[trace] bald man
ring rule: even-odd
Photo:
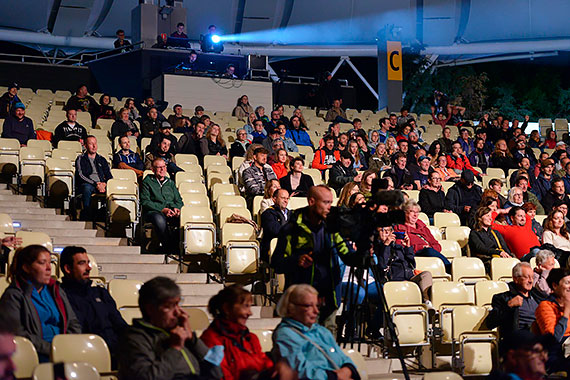
[[[335,315],[340,303],[340,295],[337,288],[342,281],[338,257],[345,261],[350,258],[353,251],[344,241],[338,232],[330,232],[326,223],[326,219],[330,212],[333,200],[332,190],[328,186],[318,185],[310,188],[307,196],[308,206],[294,211],[288,222],[280,231],[277,246],[271,260],[271,265],[277,273],[285,273],[286,287],[295,284],[309,284],[317,289],[322,300],[319,322],[330,330],[334,336],[336,332]]]

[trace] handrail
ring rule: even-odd
[[[122,52],[123,50],[131,48],[133,51],[135,46],[137,46],[142,45],[138,48],[143,48],[145,43],[144,41],[138,41],[140,42],[133,43],[130,45],[126,47],[122,47],[104,50],[96,52],[92,52],[82,53],[80,58],[81,64],[83,64],[88,61],[91,61],[89,60],[85,60],[84,57],[89,56],[94,56],[93,60],[99,59],[99,55],[108,54],[114,52]]]

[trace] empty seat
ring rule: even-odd
[[[35,367],[39,364],[38,354],[32,342],[24,337],[15,336],[14,341],[16,348],[12,358],[15,368],[15,378],[29,378],[31,377]]]
[[[200,207],[184,206],[181,211],[180,226],[183,232],[184,249],[184,253],[189,255],[200,254],[209,254],[213,253],[216,247],[216,227],[213,222],[213,218],[211,210],[207,207]]]
[[[211,200],[215,203],[217,200],[219,196],[226,195],[239,195],[240,193],[236,185],[234,184],[227,184],[215,183],[211,189]]]
[[[445,257],[449,259],[452,258],[456,258],[461,256],[461,248],[458,242],[449,240],[441,240],[437,242],[439,242],[442,248],[441,252]]]
[[[226,259],[225,261],[227,274],[251,274],[257,272],[259,255],[259,248],[256,236],[255,229],[250,224],[240,223],[226,223],[222,228],[222,244]]]
[[[51,252],[53,252],[53,246],[51,238],[47,234],[42,232],[22,231],[16,231],[16,237],[22,239],[22,247],[35,244],[41,245],[47,248]]]
[[[197,207],[209,207],[210,203],[210,201],[206,194],[190,193],[181,193],[181,198],[182,196],[183,204],[186,206]]]
[[[385,297],[388,309],[396,328],[399,341],[402,346],[408,346],[429,345],[428,325],[429,321],[427,310],[422,301],[421,291],[417,284],[407,281],[390,281],[385,283],[384,288]]]
[[[265,352],[269,352],[272,350],[273,346],[272,337],[273,331],[269,330],[257,330],[253,329],[255,330],[249,330],[258,337],[261,347],[262,351]]]
[[[232,175],[232,171],[230,167],[226,165],[210,165],[207,170],[207,175],[211,173],[220,173],[227,174],[231,176]]]
[[[202,177],[203,173],[203,170],[201,166],[196,164],[190,163],[186,163],[178,164],[177,162],[177,166],[181,168],[184,172],[193,173],[197,173],[201,175]]]
[[[95,366],[84,362],[65,362],[63,365],[64,374],[66,379],[75,379],[75,378],[83,380],[98,380],[101,378]],[[54,369],[55,363],[42,363],[33,370],[32,380],[54,380]]]
[[[75,161],[79,153],[76,152],[72,150],[66,149],[54,149],[52,152],[51,158],[56,159],[66,160],[71,162],[73,166],[75,165]]]
[[[246,199],[238,195],[220,195],[216,201],[216,214],[219,214],[221,209],[226,207],[241,208],[247,208]]]
[[[426,224],[426,226],[429,226],[431,224],[429,219],[428,215],[422,212],[420,212],[419,215],[419,220],[420,220]]]
[[[57,148],[59,149],[63,149],[70,150],[79,154],[82,153],[82,146],[80,142],[78,141],[67,141],[63,140],[58,142]]]
[[[470,231],[471,231],[469,227],[461,226],[450,226],[446,227],[445,234],[445,239],[458,242],[461,248],[468,247],[468,243]]]
[[[46,191],[48,196],[52,196],[58,198],[65,198],[74,194],[74,169],[71,161],[62,159],[52,158],[47,158],[45,166],[45,173]]]
[[[175,176],[175,182],[179,188],[181,184],[185,182],[194,183],[203,183],[203,178],[201,174],[197,172],[177,172]]]
[[[232,160],[232,167],[231,165],[232,171],[234,171],[238,170],[241,165],[245,160],[245,158],[243,157],[233,157]]]
[[[440,326],[443,332],[443,342],[451,342],[452,331],[451,320],[451,312],[456,305],[470,305],[471,303],[469,291],[464,283],[456,282],[442,282],[434,282],[432,286],[432,301],[433,307],[437,310],[440,315]]]
[[[488,279],[488,276],[486,274],[484,265],[481,259],[474,257],[456,257],[452,262],[452,271],[453,281],[471,283],[482,280]]]
[[[441,227],[460,226],[461,224],[459,217],[457,214],[451,213],[437,212],[435,213],[434,214],[434,226],[439,227]]]
[[[507,291],[508,291],[508,284],[503,281],[480,281],[475,284],[475,302],[477,306],[482,307],[490,307],[492,302],[493,295]]]
[[[100,336],[89,334],[62,334],[54,336],[51,346],[51,362],[83,362],[88,363],[95,367],[99,373],[107,373],[111,371],[111,359],[108,347],[104,340]]]
[[[13,235],[15,234],[13,224],[12,217],[11,219],[10,215],[4,213],[0,213],[0,233],[2,233],[6,235]]]
[[[214,165],[227,165],[227,161],[223,156],[213,155],[208,155],[204,156],[204,169],[208,169],[209,166]]]
[[[0,138],[0,172],[7,174],[13,175],[17,173],[19,169],[19,158],[20,144],[18,140],[9,138]]]
[[[504,179],[505,177],[505,175],[503,169],[499,168],[487,168],[487,169],[486,173],[488,177],[495,178]]]
[[[138,306],[131,306],[129,307],[123,307],[119,309],[119,311],[122,317],[127,323],[127,324],[131,325],[134,319],[137,319],[142,318],[142,314]]]
[[[52,149],[52,145],[50,141],[46,140],[42,140],[30,139],[27,143],[27,147],[34,148],[39,148],[44,151],[44,154],[46,158],[50,157],[51,155]]]
[[[184,194],[194,194],[207,195],[207,191],[205,186],[203,183],[197,182],[182,182],[178,187],[178,189],[181,195]]]
[[[232,179],[232,175],[231,173],[209,172],[208,171],[207,178],[207,182],[208,188],[212,189],[214,185],[219,184],[231,184]]]
[[[124,279],[114,279],[109,282],[108,288],[110,294],[116,302],[118,309],[125,307],[138,307],[138,294],[139,290],[143,284],[141,281]]]
[[[343,351],[353,362],[354,363],[361,380],[368,380],[368,375],[366,371],[366,367],[367,367],[365,360],[362,355],[357,350],[346,348],[344,348]]]
[[[45,162],[45,155],[43,149],[39,148],[22,147],[20,150],[20,176],[22,184],[27,184],[34,180],[35,185],[38,185],[44,182]]]
[[[117,179],[110,179],[107,183],[106,191],[107,201],[108,223],[135,224],[139,219],[139,212],[138,189],[137,183],[129,180],[125,181]]]
[[[289,203],[287,208],[291,210],[294,210],[308,206],[308,201],[306,197],[292,197],[289,199]]]
[[[429,226],[427,226],[434,238],[439,241],[443,240],[441,229],[439,227],[431,226],[427,225]]]
[[[493,258],[491,261],[491,276],[493,281],[512,281],[512,268],[521,261],[516,258]]]
[[[418,190],[405,190],[405,193],[408,195],[409,199],[416,200],[414,201],[419,202],[419,195],[420,191]]]
[[[111,169],[112,178],[116,180],[129,181],[130,181],[136,184],[137,182],[137,177],[136,173],[132,170],[128,169]]]
[[[446,273],[444,264],[442,260],[436,257],[425,257],[415,256],[416,265],[416,269],[423,271],[427,271],[431,273],[433,281],[451,281],[451,276]]]
[[[190,326],[193,331],[199,330],[203,330],[207,329],[210,323],[208,316],[202,309],[196,308],[183,307],[183,310],[188,314]]]

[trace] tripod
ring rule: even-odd
[[[410,379],[393,320],[392,321],[384,292],[384,284],[387,280],[387,271],[380,269],[369,254],[364,254],[361,265],[352,266],[350,270],[348,286],[344,296],[345,301],[342,313],[342,319],[344,328],[339,329],[339,341],[343,342],[345,347],[349,344],[352,346],[357,339],[359,350],[362,343],[385,345],[385,342],[380,342],[379,338],[366,339],[364,333],[364,328],[366,321],[370,322],[369,299],[369,286],[371,285],[368,280],[370,273],[375,280],[372,284],[377,292],[379,302],[377,307],[380,308],[386,329],[384,331],[385,336],[387,331],[392,341],[402,368],[403,373],[406,380]],[[358,303],[360,289],[364,289],[364,297],[362,302]],[[391,258],[388,267],[388,269],[395,256],[391,246]],[[365,283],[361,285],[362,278]],[[344,337],[341,336],[344,329]],[[356,288],[356,292],[352,291]]]

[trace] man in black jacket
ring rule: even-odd
[[[485,320],[486,326],[490,329],[498,327],[500,336],[505,337],[518,330],[530,330],[531,325],[535,320],[535,311],[541,301],[545,299],[546,295],[533,286],[533,270],[529,264],[524,261],[515,265],[512,270],[513,282],[509,282],[509,290],[505,292],[494,295],[492,299],[492,308]]]
[[[442,182],[441,174],[436,171],[432,171],[429,175],[428,184],[420,190],[419,199],[419,204],[423,212],[427,214],[429,218],[433,218],[435,212],[452,212],[446,208],[445,201],[445,194],[442,189],[441,180]]]
[[[61,123],[55,128],[53,137],[52,138],[52,144],[57,149],[59,141],[65,140],[66,141],[79,141],[83,146],[87,137],[87,130],[81,125],[77,121],[77,111],[73,109],[66,110],[66,116],[67,120]]]
[[[560,202],[570,206],[570,199],[565,192],[565,187],[563,179],[559,178],[555,178],[552,182],[551,188],[546,193],[543,197],[541,201],[544,210],[547,215],[551,212],[556,202]]]
[[[446,208],[459,215],[462,223],[462,225],[467,225],[467,219],[471,208],[476,207],[481,202],[482,191],[480,187],[474,183],[475,178],[473,172],[468,169],[464,169],[461,175],[460,181],[451,187],[446,194]]]
[[[410,190],[413,188],[413,179],[411,174],[407,167],[407,157],[405,153],[401,152],[397,152],[394,156],[394,164],[392,168],[385,176],[391,177],[393,181],[395,189]]]
[[[119,337],[128,326],[118,310],[115,302],[105,287],[93,286],[90,274],[92,267],[85,249],[77,246],[68,246],[60,253],[60,267],[64,275],[61,286],[65,291],[72,307],[81,325],[82,333],[96,334],[102,337],[109,347],[112,357],[116,354],[119,341]]]
[[[345,151],[341,153],[340,160],[333,164],[330,170],[330,174],[329,178],[328,185],[335,190],[338,196],[343,186],[351,181],[360,182],[362,175],[357,173],[357,172],[353,167],[353,160],[352,156],[349,151]]]
[[[261,215],[261,226],[263,230],[263,235],[261,243],[261,259],[268,263],[269,259],[270,244],[272,239],[277,237],[281,229],[290,219],[291,211],[287,209],[289,198],[289,194],[287,190],[283,189],[276,189],[272,196],[274,202],[273,206],[265,210]]]

